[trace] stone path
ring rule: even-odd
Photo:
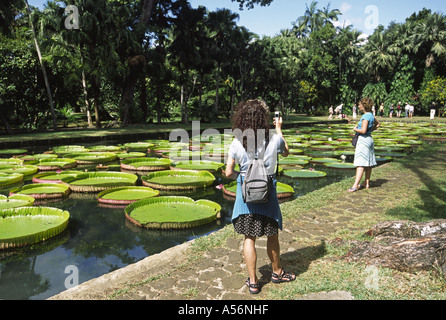
[[[52,297],[51,299],[84,299],[163,300],[181,300],[185,299],[210,300],[243,300],[262,299],[272,286],[278,286],[270,281],[271,269],[266,252],[266,238],[261,238],[256,241],[258,260],[257,267],[262,291],[257,295],[250,295],[245,285],[246,275],[244,260],[242,255],[243,237],[235,234],[227,239],[223,247],[212,249],[205,253],[202,258],[194,262],[189,261],[188,252],[191,242],[170,249],[160,254],[149,257],[137,263],[85,283]],[[306,270],[311,262],[308,258],[308,250],[320,250],[323,257],[322,241],[333,239],[333,233],[342,228],[353,231],[359,231],[351,227],[352,220],[359,219],[364,212],[382,212],[382,200],[386,198],[391,190],[396,190],[400,184],[411,180],[411,187],[416,188],[414,177],[402,176],[376,181],[374,188],[353,193],[346,192],[328,205],[303,214],[297,219],[284,219],[284,231],[280,233],[281,257],[283,266],[293,272],[297,270]],[[330,292],[307,296],[300,299],[352,299],[351,294],[344,292]],[[313,247],[308,247],[308,242],[317,244]]]

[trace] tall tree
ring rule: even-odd
[[[57,124],[55,111],[52,94],[48,78],[48,74],[47,73],[46,68],[43,62],[39,44],[37,38],[36,33],[33,22],[32,23],[31,11],[27,0],[25,0],[25,3],[28,15],[30,27],[32,31],[34,41],[42,72],[44,79],[45,85],[50,106],[50,109],[53,121],[53,130],[57,132]]]

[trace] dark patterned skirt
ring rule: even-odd
[[[274,220],[270,218],[263,215],[255,214],[244,214],[235,219],[233,223],[235,231],[240,234],[253,237],[272,236],[278,234],[278,223]]]

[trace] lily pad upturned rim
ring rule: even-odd
[[[60,171],[62,172],[54,171],[47,171],[36,174],[33,176],[32,181],[34,183],[63,183],[61,180],[63,177],[68,175],[75,176],[79,174],[83,173],[83,171],[72,171],[66,170],[68,171]],[[50,176],[59,176],[58,179],[48,179],[48,177],[52,177]]]
[[[218,217],[222,208],[218,203],[208,200],[202,199],[195,201],[192,198],[179,196],[164,196],[146,199],[135,202],[127,206],[124,211],[127,219],[134,224],[145,229],[185,229],[200,226],[215,221]],[[209,213],[204,216],[196,218],[191,217],[196,211],[189,212],[186,208],[186,214],[160,218],[158,214],[159,210],[151,216],[150,209],[145,217],[147,221],[140,221],[131,214],[137,209],[146,206],[147,206],[149,210],[151,205],[160,205],[164,205],[168,208],[176,208],[182,204],[186,204],[189,208],[190,205],[204,207],[209,210]]]
[[[277,195],[278,199],[282,199],[292,197],[295,193],[295,191],[292,186],[289,185],[281,182],[277,182]],[[236,186],[237,182],[238,181],[233,181],[228,184],[224,185],[222,189],[224,193],[225,194],[231,197],[236,197],[236,191],[234,191],[234,186]]]
[[[37,243],[53,237],[63,232],[66,228],[68,224],[70,215],[68,211],[60,209],[48,207],[31,207],[23,207],[1,210],[0,213],[0,223],[7,223],[10,218],[16,220],[22,217],[31,216],[36,219],[44,219],[49,217],[60,220],[55,225],[48,227],[46,223],[42,223],[41,230],[33,231],[28,233],[23,230],[23,225],[22,221],[17,229],[17,236],[11,236],[6,237],[0,233],[0,249],[5,249],[21,247]]]
[[[121,187],[109,189],[100,192],[97,196],[98,201],[102,203],[118,205],[127,205],[134,202],[144,199],[155,197],[159,195],[159,191],[148,187],[140,186],[133,186],[129,187]],[[111,197],[109,196],[114,193],[116,194],[123,191],[132,192],[146,192],[145,196],[137,199],[133,198],[119,199]]]
[[[138,180],[138,176],[134,174],[130,173],[118,172],[100,172],[89,172],[81,173],[75,176],[71,176],[65,177],[61,179],[62,183],[69,185],[70,189],[74,192],[100,192],[105,190],[114,188],[119,187],[130,186],[134,186]],[[81,184],[75,184],[77,182],[88,179],[102,179],[106,181],[104,183],[94,184],[89,183]],[[116,181],[116,179],[120,179],[120,181]]]
[[[172,162],[168,159],[162,158],[156,158],[144,157],[142,158],[134,158],[121,160],[121,168],[125,170],[136,171],[158,171],[165,170],[169,169]]]
[[[33,206],[35,199],[35,198],[28,195],[18,194],[14,194],[10,196],[9,197],[5,195],[0,195],[0,210],[2,210],[20,207],[29,206]],[[7,203],[7,205],[4,204]]]
[[[51,171],[56,170],[69,169],[73,168],[77,166],[77,162],[75,159],[67,158],[57,158],[55,159],[40,159],[38,163],[36,165],[40,171]]]
[[[211,173],[207,171],[187,170],[165,170],[163,171],[152,172],[146,175],[141,177],[143,185],[156,189],[169,190],[187,190],[203,188],[210,186],[215,182],[215,176]],[[178,179],[173,183],[168,182],[166,183],[161,183],[158,181],[152,181],[154,179],[162,177],[177,177]],[[189,177],[204,178],[200,181],[193,181],[181,182],[181,177]]]
[[[322,178],[326,177],[326,173],[322,171],[313,170],[315,171],[313,171],[304,169],[302,170],[284,170],[284,171],[283,175],[287,177],[293,178],[308,179]]]
[[[23,181],[24,175],[21,173],[6,173],[0,172],[0,187],[8,186],[9,185],[19,182]]]
[[[81,152],[77,153],[65,154],[63,158],[68,158],[75,159],[78,164],[95,164],[111,162],[117,159],[117,157],[116,153],[110,152]]]
[[[10,191],[9,195],[20,194],[24,194],[32,197],[36,199],[52,199],[61,198],[70,195],[70,190],[69,186],[63,183],[37,183],[25,185],[20,188],[15,188]]]

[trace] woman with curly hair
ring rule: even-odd
[[[354,166],[356,166],[356,178],[353,186],[347,191],[352,192],[357,192],[361,187],[360,182],[365,172],[365,188],[369,189],[372,168],[377,165],[374,150],[374,141],[371,135],[373,131],[380,127],[380,123],[374,116],[372,112],[372,108],[374,105],[374,101],[369,98],[362,98],[359,103],[359,108],[364,114],[357,125],[353,130],[359,135],[355,151]]]
[[[256,273],[256,267],[257,257],[255,243],[257,237],[267,236],[267,253],[272,265],[272,273],[271,280],[275,283],[294,281],[296,276],[282,269],[280,262],[280,248],[278,234],[278,229],[282,229],[282,217],[277,196],[276,188],[277,182],[275,175],[277,152],[286,157],[290,152],[281,130],[283,122],[281,117],[274,121],[276,133],[270,137],[269,126],[269,109],[265,102],[258,100],[249,100],[238,103],[233,120],[233,132],[235,137],[229,149],[226,170],[226,176],[237,180],[237,192],[232,217],[232,221],[236,232],[245,236],[243,251],[249,278],[245,281],[250,293],[255,294],[260,292],[259,282]],[[273,182],[268,203],[244,203],[241,188],[249,165],[256,155],[260,158],[262,156],[267,169],[267,173],[272,176]],[[240,164],[240,172],[233,171],[236,164]]]

